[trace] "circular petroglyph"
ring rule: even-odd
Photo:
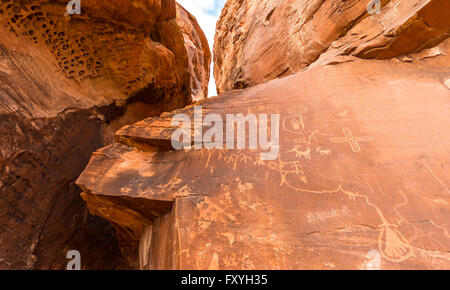
[[[304,104],[300,104],[300,105],[293,106],[289,106],[287,110],[288,116],[287,115],[284,119],[283,117],[283,127],[284,131],[294,134],[301,134],[305,128],[305,126],[302,115],[306,114],[309,110],[308,106]]]

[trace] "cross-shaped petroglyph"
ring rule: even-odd
[[[347,128],[343,128],[343,130],[345,137],[332,137],[331,136],[330,141],[334,143],[350,143],[351,148],[353,152],[360,152],[361,150],[361,146],[360,148],[359,142],[370,142],[375,140],[375,138],[370,136],[360,137],[354,137],[352,132],[351,130]]]

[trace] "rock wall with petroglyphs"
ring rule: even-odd
[[[429,50],[411,54],[409,62],[398,59],[368,60],[355,58],[347,62],[322,62],[291,76],[246,89],[221,95],[155,118],[150,118],[123,128],[116,133],[117,143],[97,151],[77,182],[91,211],[113,222],[123,244],[135,247],[144,269],[444,269],[450,268],[450,175],[450,137],[448,133],[450,98],[450,89],[445,85],[450,76],[449,63],[450,42],[448,38],[433,49],[442,53],[429,55]],[[264,161],[259,158],[260,150],[203,149],[175,151],[170,148],[170,137],[177,128],[170,126],[173,114],[193,115],[195,106],[202,106],[204,114],[280,114],[280,148],[277,160]],[[133,215],[132,221],[114,217]]]
[[[367,14],[366,1],[316,0],[228,1],[218,24],[215,48],[215,75],[220,96],[206,100],[210,55],[205,38],[194,17],[171,0],[85,1],[80,15],[65,15],[66,0],[0,0],[0,169],[0,269],[64,269],[67,250],[78,249],[85,269],[141,268],[148,269],[450,269],[450,154],[449,116],[450,98],[449,0],[383,0],[380,14]],[[210,149],[174,151],[171,144],[173,114],[193,115],[194,106],[202,106],[204,114],[245,114],[280,114],[279,156],[274,160],[261,160],[261,150]]]

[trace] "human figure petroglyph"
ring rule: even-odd
[[[201,159],[206,156],[207,156],[207,160],[205,164],[205,168],[208,168],[212,157],[214,153],[215,153],[217,149],[208,149],[204,148],[200,150],[196,150],[195,155],[194,153],[194,158],[197,159]]]
[[[291,184],[287,181],[287,177],[290,175],[296,176],[300,180],[301,176],[304,176],[304,171],[301,169],[302,167],[301,163],[297,161],[287,162],[283,162],[280,157],[278,161],[279,162],[269,162],[268,167],[268,168],[279,172],[280,174],[280,186],[287,185]]]
[[[229,155],[224,157],[224,161],[229,164],[233,164],[233,170],[236,170],[238,161],[239,161],[239,155],[237,154],[231,154]]]
[[[239,157],[239,161],[244,163],[245,164],[253,162],[253,158],[250,156],[246,154],[240,154]]]

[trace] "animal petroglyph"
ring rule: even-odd
[[[349,143],[351,147],[352,151],[356,153],[361,151],[361,146],[360,148],[359,142],[370,142],[375,140],[375,138],[371,136],[361,137],[354,137],[352,131],[348,128],[343,128],[343,132],[345,136],[346,137],[331,137],[330,140],[333,143]]]
[[[294,152],[296,156],[297,157],[301,159],[302,158],[304,158],[310,160],[311,158],[311,149],[309,147],[305,150],[300,150],[300,147],[302,146],[297,145],[291,150],[287,151],[287,153],[289,153]]]
[[[315,152],[320,154],[322,156],[331,156],[331,151],[332,153],[331,149],[326,148],[322,147],[317,147],[315,151]]]

